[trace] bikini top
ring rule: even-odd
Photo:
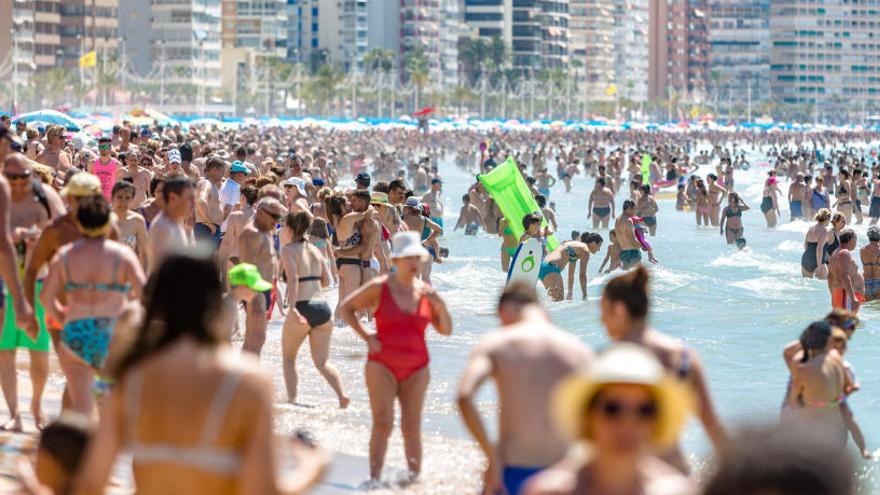
[[[121,284],[117,282],[117,275],[120,262],[122,256],[117,255],[114,260],[113,271],[113,283],[98,283],[74,282],[71,275],[69,267],[69,250],[63,254],[63,260],[67,281],[64,286],[63,291],[68,292],[75,290],[90,290],[125,293],[129,292],[131,288],[131,284]]]
[[[128,388],[125,400],[128,442],[127,447],[133,458],[133,463],[141,465],[150,464],[175,464],[220,475],[236,476],[240,470],[242,460],[239,454],[227,448],[218,448],[216,443],[228,410],[237,389],[241,376],[238,372],[229,372],[223,377],[214,394],[201,433],[199,441],[196,445],[184,446],[158,442],[154,443],[141,442],[137,437],[137,429],[139,417],[143,376],[141,372],[133,372],[128,380]]]
[[[738,210],[734,211],[733,209],[729,208],[727,210],[726,217],[730,218],[731,217],[741,217],[742,215],[742,210]]]
[[[565,246],[566,253],[568,254],[569,260],[571,262],[577,262],[579,258],[575,250],[570,246]]]

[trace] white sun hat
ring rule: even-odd
[[[391,259],[406,257],[420,257],[422,261],[428,261],[430,258],[430,253],[422,246],[420,236],[415,232],[397,232],[392,238],[392,250]]]

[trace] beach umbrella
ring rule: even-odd
[[[38,123],[60,125],[69,131],[79,131],[80,127],[72,118],[65,114],[54,110],[46,109],[18,115],[13,118],[13,122],[23,121],[29,124],[34,123]]]
[[[413,115],[418,117],[419,116],[427,115],[432,113],[436,110],[435,109],[430,107],[426,107],[414,113],[413,114]]]

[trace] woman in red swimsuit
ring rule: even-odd
[[[422,455],[421,442],[421,415],[429,379],[429,360],[424,331],[430,322],[440,334],[449,335],[452,329],[451,318],[443,301],[430,285],[420,280],[419,275],[430,255],[422,245],[419,234],[414,232],[399,232],[392,237],[392,258],[393,268],[391,275],[375,278],[350,295],[339,308],[338,313],[367,343],[369,351],[365,375],[372,413],[372,430],[370,442],[370,479],[378,482],[381,476],[388,441],[394,421],[394,399],[400,400],[401,424],[405,454],[411,479],[419,475]],[[356,315],[361,309],[373,312],[376,324],[376,333],[367,332]]]

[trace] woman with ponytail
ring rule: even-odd
[[[695,351],[686,347],[678,340],[652,329],[648,321],[649,303],[649,273],[642,265],[609,281],[604,289],[601,304],[601,318],[612,341],[633,343],[642,346],[655,355],[665,369],[688,387],[696,400],[697,414],[706,432],[717,450],[726,440],[726,434],[719,420],[710,395],[706,378],[701,362]],[[686,473],[690,470],[679,447],[676,445],[661,455],[664,460]]]
[[[76,216],[78,228],[84,237],[61,248],[52,262],[40,298],[49,316],[64,323],[57,348],[60,365],[67,379],[67,387],[73,411],[91,416],[94,408],[92,389],[96,374],[101,372],[110,349],[116,321],[129,301],[138,299],[145,281],[145,275],[136,254],[124,244],[106,238],[111,226],[111,207],[102,195],[79,199]],[[66,300],[66,308],[59,301],[63,293]]]

